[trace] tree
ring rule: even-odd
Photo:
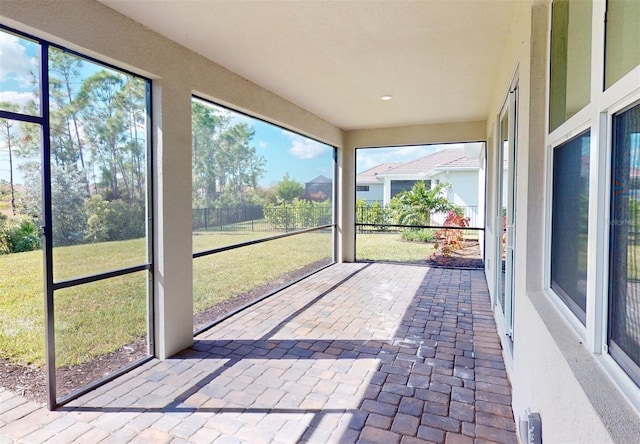
[[[292,202],[296,198],[301,197],[304,193],[304,186],[299,182],[289,177],[289,173],[287,172],[281,181],[277,183],[276,188],[276,194],[279,200],[285,202]]]
[[[85,176],[85,185],[87,197],[90,193],[89,182],[86,176],[85,143],[81,135],[82,129],[80,114],[82,104],[78,97],[78,88],[82,81],[81,76],[82,60],[75,56],[67,54],[58,50],[51,50],[49,54],[50,119],[51,123],[51,144],[53,159],[58,164],[68,165],[80,162],[79,168]]]
[[[254,147],[250,146],[250,142],[254,135],[253,127],[245,123],[231,124],[231,118],[228,112],[194,99],[192,103],[192,198],[194,207],[228,206],[248,202],[250,193],[258,189],[258,179],[264,174],[265,158],[259,155]]]
[[[265,159],[257,154],[256,149],[248,144],[255,134],[254,128],[245,123],[239,123],[224,129],[217,137],[216,150],[220,169],[218,174],[221,178],[222,198],[226,205],[233,205],[245,202],[244,195],[245,191],[257,188],[257,179],[264,174]]]
[[[101,70],[84,80],[80,91],[79,98],[82,107],[83,127],[91,145],[91,157],[98,167],[107,199],[117,199],[121,197],[120,168],[122,164],[121,152],[120,148],[126,140],[127,126],[121,99],[120,92],[124,84],[124,79],[116,73]]]
[[[87,220],[84,205],[86,198],[83,173],[70,167],[52,166],[52,202],[53,206],[52,217],[52,234],[54,246],[76,245],[84,242],[87,228],[86,224]]]
[[[86,234],[86,214],[84,208],[86,193],[84,185],[84,178],[82,172],[71,167],[52,165],[51,170],[52,229],[52,235],[54,246],[60,246],[75,245],[83,242]],[[22,213],[36,220],[42,216],[41,182],[41,171],[39,162],[32,161],[25,163],[23,170],[25,176],[24,193],[22,193],[21,204]]]
[[[450,184],[445,182],[441,182],[429,190],[423,181],[417,181],[410,190],[404,191],[395,196],[390,202],[390,207],[396,218],[398,224],[407,225],[427,226],[431,225],[431,214],[435,212],[455,211],[459,209],[446,199],[444,194],[450,188]]]
[[[192,207],[207,207],[212,205],[218,195],[218,166],[216,157],[215,140],[216,133],[228,124],[228,117],[218,112],[212,107],[193,99],[192,105]]]
[[[16,129],[17,122],[12,121],[8,119],[0,119],[0,135],[1,139],[4,143],[0,148],[6,149],[8,153],[9,171],[10,202],[10,206],[12,211],[12,215],[16,216],[15,190],[14,177],[14,168],[13,161],[14,151],[18,143],[18,132]],[[11,103],[3,102],[0,105],[0,109],[17,112],[20,108],[16,105]]]
[[[146,102],[146,88],[143,80],[129,76],[120,92],[118,102],[122,109],[128,135],[121,151],[119,166],[129,192],[127,197],[129,202],[142,202],[145,196],[146,172]]]

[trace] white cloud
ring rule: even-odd
[[[283,134],[289,138],[291,142],[291,146],[289,150],[290,154],[299,159],[312,159],[320,156],[330,150],[330,147],[321,143],[287,131],[283,131]]]
[[[31,101],[36,99],[35,93],[29,92],[5,91],[0,91],[0,102],[7,102],[18,105],[22,107],[27,105]]]
[[[21,86],[29,86],[32,78],[31,73],[32,70],[37,72],[38,62],[36,58],[30,58],[26,53],[26,48],[20,44],[20,40],[16,37],[12,35],[4,33],[0,33],[0,81],[5,81],[10,79],[18,81]]]
[[[258,147],[262,149],[266,149],[268,146],[267,142],[263,141],[258,141]]]

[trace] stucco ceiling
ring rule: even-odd
[[[331,1],[225,1],[203,0],[100,0],[101,2],[151,29],[306,109],[343,129],[369,128],[443,122],[456,122],[486,119],[499,63],[511,24],[515,0]],[[393,95],[393,100],[381,101],[381,95]]]

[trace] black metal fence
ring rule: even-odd
[[[263,207],[255,205],[241,205],[241,206],[222,208],[205,208],[192,210],[192,230],[211,231],[219,230],[224,231],[236,230],[239,231],[253,231],[257,221],[264,219]]]
[[[333,210],[331,206],[325,205],[303,204],[295,205],[287,204],[259,206],[245,205],[223,208],[204,208],[192,210],[192,230],[197,231],[245,231],[284,232],[294,231],[332,224]]]
[[[293,205],[285,204],[283,205],[271,205],[264,209],[264,214],[269,230],[278,231],[292,231],[332,224],[333,210],[331,206],[325,205]]]
[[[397,224],[397,221],[389,208],[385,208],[377,205],[366,205],[368,206],[356,208],[356,224],[358,232],[362,233],[375,232],[384,232],[397,231],[402,227]],[[468,227],[472,231],[479,229],[483,229],[483,224],[478,221],[478,206],[465,206],[460,208],[463,213],[463,217],[468,218],[469,222]],[[435,212],[431,214],[429,227],[436,229],[443,226],[447,216],[447,212]]]

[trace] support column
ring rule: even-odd
[[[339,206],[336,220],[337,224],[337,250],[336,258],[337,262],[355,262],[355,228],[354,224],[355,220],[355,149],[346,140],[343,148],[339,148],[337,157],[338,165],[338,186],[337,190]]]
[[[154,192],[155,214],[154,223],[155,245],[154,293],[155,301],[155,353],[158,358],[165,359],[193,344],[192,254],[192,244],[191,221],[192,217],[191,196],[191,91],[179,82],[164,79],[153,82],[154,154]]]

